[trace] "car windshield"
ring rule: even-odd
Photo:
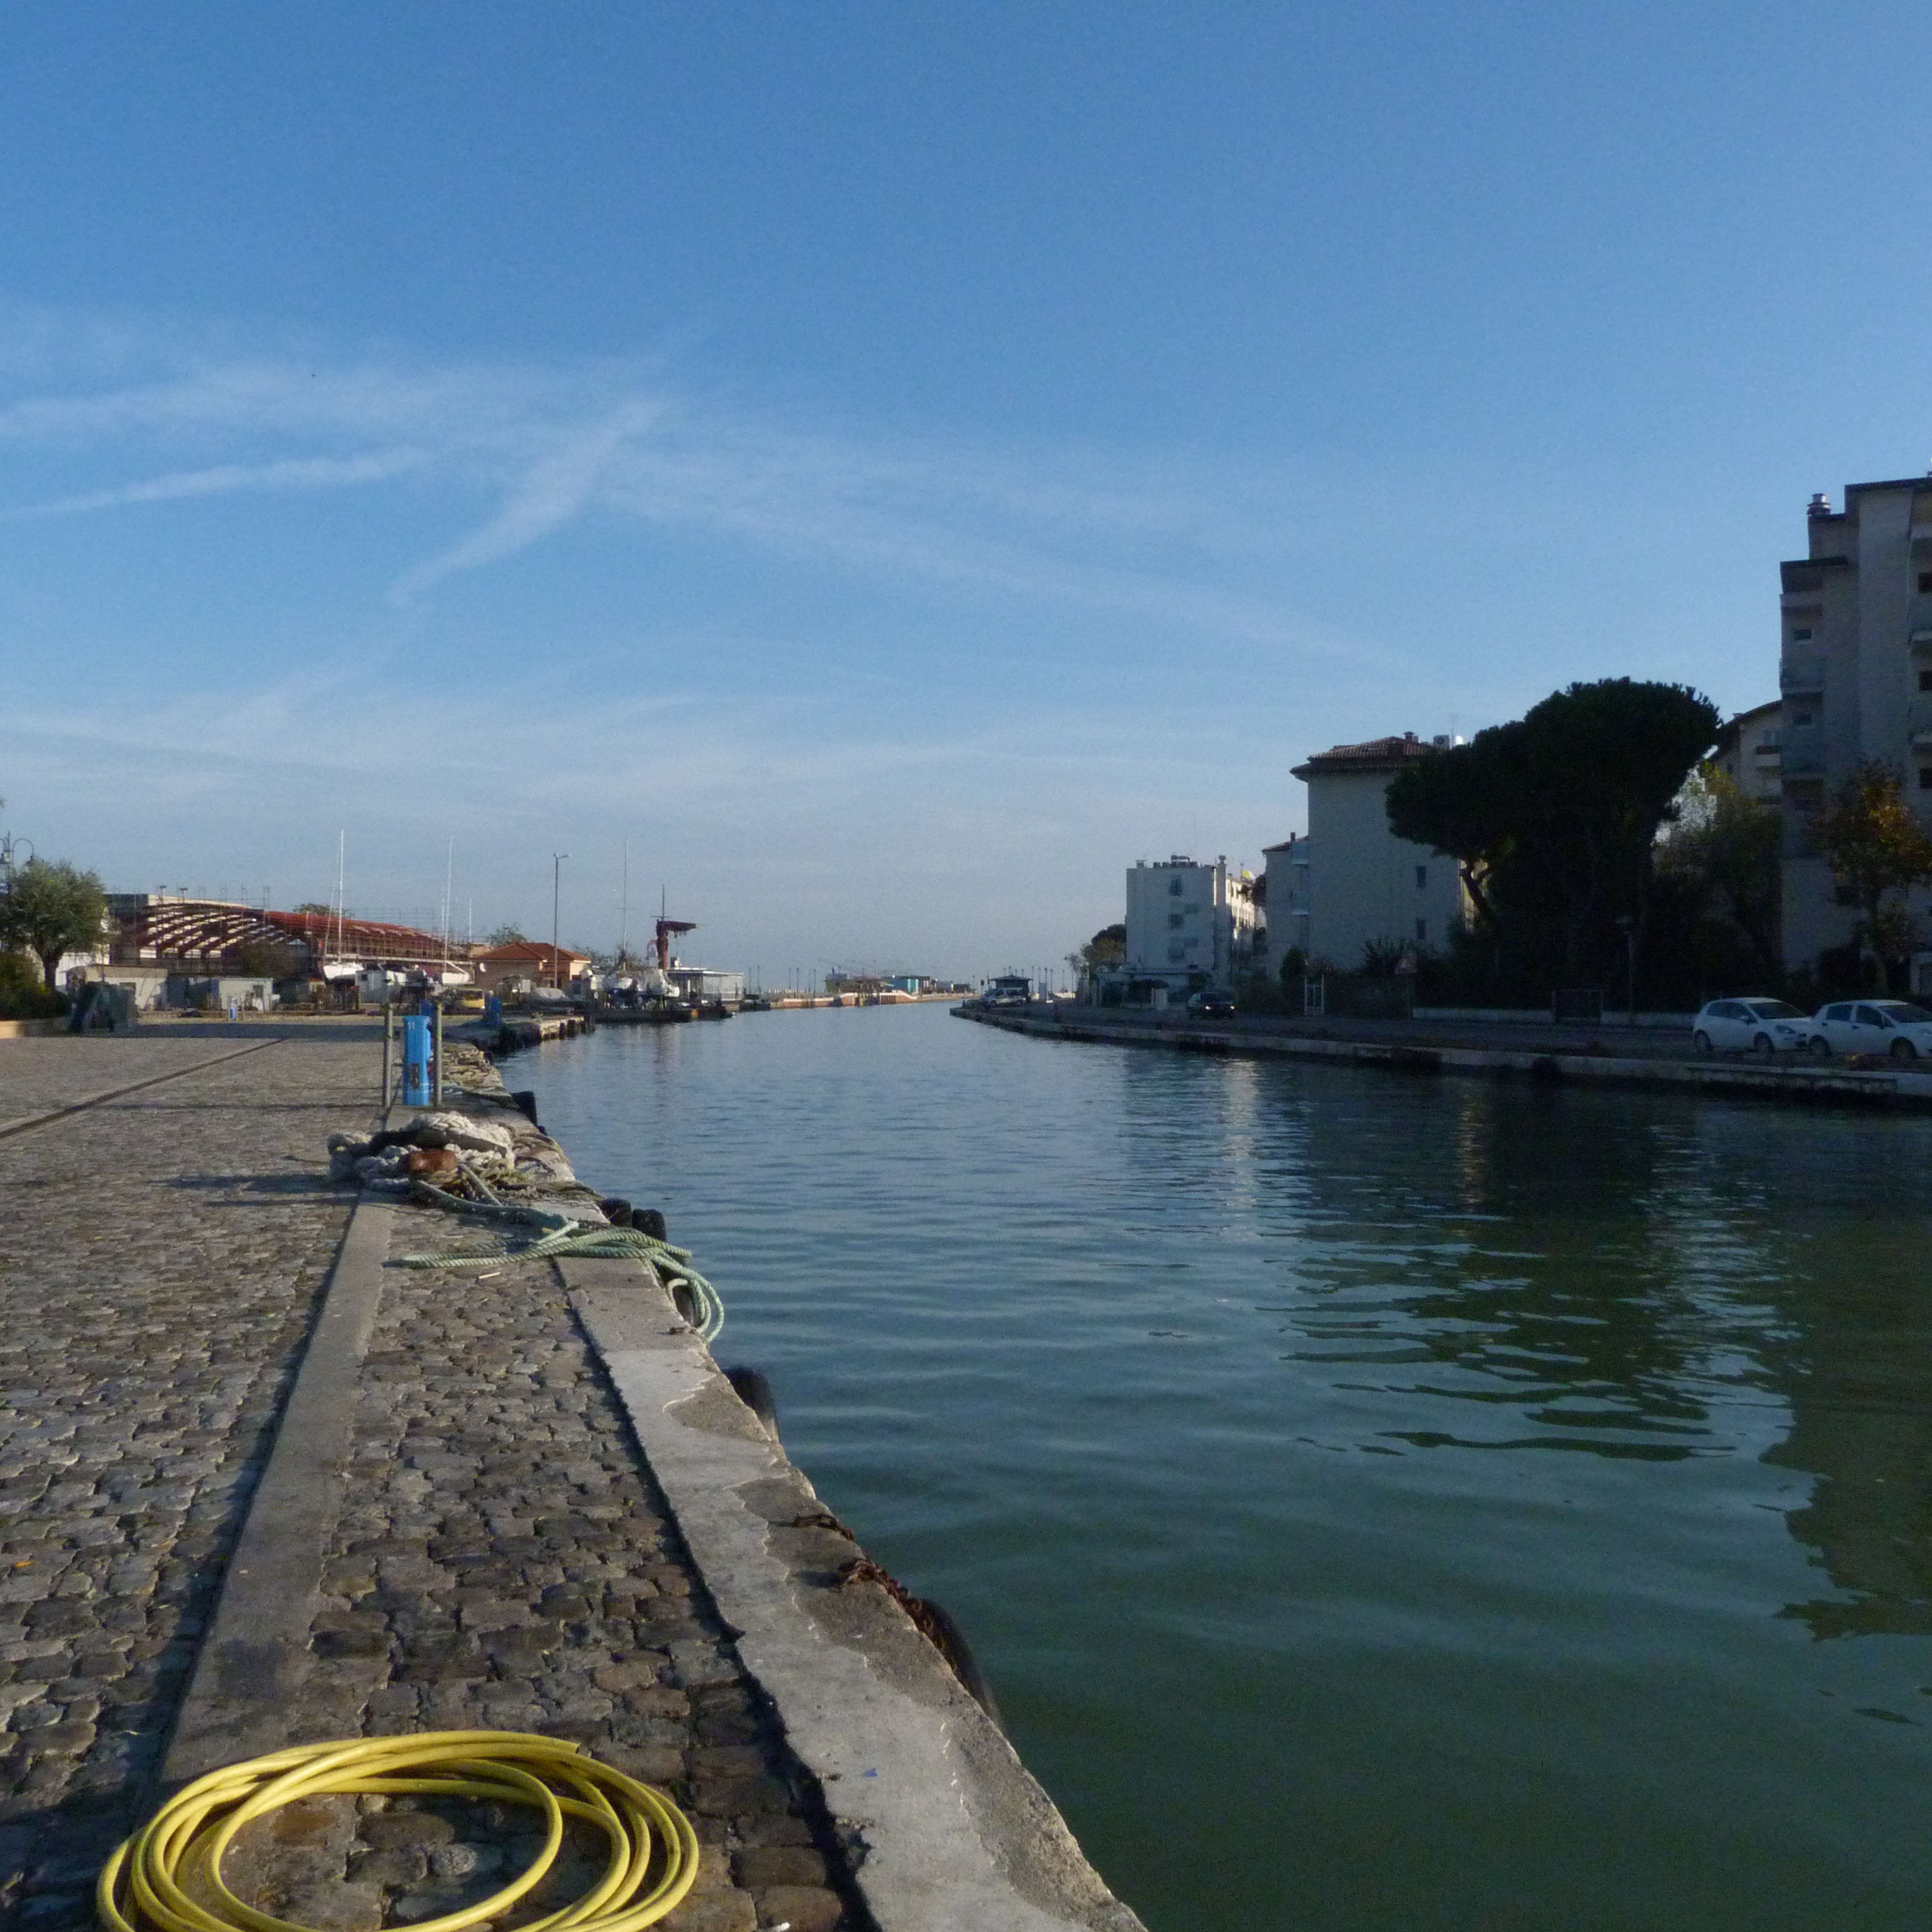
[[[1932,1012],[1912,1003],[1894,1000],[1874,1002],[1882,1012],[1897,1022],[1906,1024],[1932,1022]]]
[[[1748,1003],[1750,1011],[1758,1018],[1766,1019],[1798,1019],[1805,1017],[1798,1009],[1786,1002],[1773,1000],[1762,1000]]]

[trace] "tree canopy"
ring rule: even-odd
[[[1480,732],[1469,744],[1439,751],[1398,774],[1388,790],[1388,818],[1396,836],[1456,859],[1478,916],[1492,940],[1514,954],[1519,971],[1576,977],[1606,969],[1622,952],[1622,920],[1641,930],[1648,907],[1657,836],[1687,778],[1715,742],[1720,718],[1712,702],[1688,686],[1621,678],[1573,684],[1534,705],[1522,718]]]
[[[506,922],[497,926],[487,935],[486,943],[489,946],[494,947],[527,942],[527,935],[514,922]]]
[[[1893,895],[1932,880],[1932,839],[1907,800],[1899,772],[1881,760],[1868,760],[1822,802],[1813,819],[1812,831],[1840,890],[1861,910],[1856,940],[1888,966],[1906,957],[1912,948],[1911,919],[1904,905],[1888,902]]]
[[[67,951],[92,950],[99,944],[106,908],[104,890],[98,876],[64,862],[47,862],[35,857],[13,872],[0,898],[0,944],[28,949],[39,958],[46,989],[54,991],[58,961]]]

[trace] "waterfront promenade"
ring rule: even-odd
[[[1743,1095],[1797,1104],[1932,1108],[1932,1070],[1922,1063],[1818,1062],[1786,1054],[1769,1061],[1732,1054],[1702,1058],[1692,1052],[1685,1026],[1630,1026],[1614,1018],[1596,1024],[1450,1018],[1379,1019],[1304,1018],[1243,1014],[1222,1018],[1198,1018],[1180,1010],[1090,1006],[1064,1000],[989,1006],[968,1001],[953,1009],[957,1016],[1009,1030],[1051,1039],[1299,1059],[1420,1072],[1526,1078],[1539,1084],[1628,1087]]]
[[[8,1713],[0,1808],[0,1894],[22,1925],[88,1924],[100,1860],[162,1790],[220,1762],[311,1739],[490,1727],[562,1736],[674,1795],[704,1847],[696,1889],[664,1923],[671,1932],[1082,1925],[1131,1928],[1004,1744],[881,1588],[838,1577],[858,1548],[734,1396],[653,1279],[633,1263],[509,1264],[483,1280],[384,1267],[390,1255],[488,1239],[483,1230],[406,1203],[378,1204],[327,1179],[325,1136],[376,1125],[381,1046],[373,1024],[323,1022],[147,1030],[132,1039],[30,1040],[0,1046],[0,1342],[7,1369],[0,1401],[0,1699]],[[297,1830],[246,1848],[236,1882],[280,1916],[349,1932],[435,1916],[494,1891],[533,1850],[510,1819],[470,1836],[460,1818],[322,1800]],[[561,1904],[585,1874],[560,1874]]]

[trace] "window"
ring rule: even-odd
[[[1171,877],[1168,890],[1171,896],[1180,896],[1184,890],[1184,880],[1179,875]]]
[[[1921,790],[1932,790],[1932,766],[1922,766],[1918,770],[1918,786]]]
[[[1809,727],[1814,722],[1812,714],[1808,712],[1798,712],[1792,714],[1790,722],[1793,727]]]
[[[1932,594],[1932,571],[1922,571],[1918,573],[1918,590],[1921,594]]]
[[[1917,688],[1922,692],[1932,692],[1932,668],[1921,668],[1917,674]]]
[[[1425,946],[1427,942],[1427,922],[1426,918],[1418,917],[1414,922],[1414,936],[1418,946]]]
[[[1425,864],[1415,866],[1415,884],[1418,890],[1426,889],[1427,880],[1427,868]]]
[[[1793,641],[1808,641],[1811,639],[1813,634],[1812,629],[1808,627],[1795,628],[1790,634]]]
[[[1184,921],[1184,914],[1178,911],[1170,913],[1168,920],[1168,923],[1170,929],[1178,929],[1182,926]]]

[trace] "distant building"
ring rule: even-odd
[[[1810,819],[1826,796],[1865,760],[1880,760],[1902,773],[1909,796],[1932,823],[1932,476],[1849,486],[1842,512],[1834,512],[1822,494],[1809,506],[1808,556],[1781,563],[1780,770],[1784,817],[1784,950],[1787,966],[1811,965],[1822,951],[1848,944],[1858,914],[1838,902],[1831,871],[1811,835]],[[1914,986],[1932,992],[1932,952],[1914,957]],[[1922,917],[1932,899],[1923,890],[1911,895],[1910,910]]]
[[[442,977],[462,974],[442,938],[416,928],[338,915],[280,912],[248,904],[158,892],[107,895],[109,933],[104,952],[62,964],[130,988],[140,1007],[206,1004],[217,997],[208,989],[246,985],[246,998],[266,1004],[273,982],[292,977],[353,978],[358,967],[372,965]],[[230,994],[220,990],[217,1004],[226,1004]]]
[[[1449,745],[1447,736],[1425,742],[1412,733],[1334,748],[1311,758],[1292,771],[1308,785],[1308,838],[1320,859],[1306,867],[1306,951],[1312,960],[1344,971],[1358,970],[1370,944],[1392,944],[1420,950],[1442,950],[1466,911],[1460,869],[1453,858],[1396,838],[1388,826],[1385,797],[1389,784],[1396,773]]]
[[[1781,771],[1781,728],[1784,705],[1778,699],[1736,715],[1724,728],[1712,761],[1748,796],[1763,803],[1779,804],[1784,796]]]
[[[680,995],[687,1000],[701,1004],[738,1005],[744,998],[744,975],[741,971],[688,967],[674,960],[668,970],[668,976]]]
[[[1312,845],[1308,836],[1292,834],[1287,840],[1264,848],[1263,900],[1266,924],[1257,939],[1257,958],[1270,974],[1279,974],[1282,960],[1298,948],[1305,958],[1310,956],[1310,886]]]
[[[1225,855],[1210,866],[1178,854],[1162,862],[1140,862],[1126,873],[1125,971],[1130,979],[1161,982],[1176,990],[1202,983],[1226,988],[1250,969],[1256,925],[1255,880],[1244,872],[1229,869]]]
[[[500,992],[525,986],[566,988],[592,963],[589,956],[560,946],[554,949],[547,942],[521,940],[484,950],[476,955],[472,964],[478,985],[487,992]]]

